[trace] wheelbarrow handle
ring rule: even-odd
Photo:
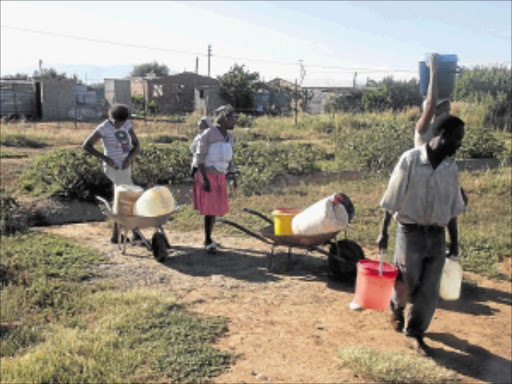
[[[99,196],[95,196],[95,198],[103,204],[104,204],[107,209],[108,209],[109,213],[112,213],[112,208],[111,208],[109,203],[108,202],[108,201],[103,198]]]
[[[270,224],[273,224],[273,220],[261,213],[250,209],[248,208],[244,208],[243,211],[244,211],[257,216],[264,220],[265,221]]]
[[[263,242],[272,245],[275,244],[266,238],[242,226],[241,225],[226,219],[222,218],[217,218],[216,221],[218,222],[227,224],[234,227],[243,232]]]

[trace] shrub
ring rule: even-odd
[[[78,198],[84,200],[92,200],[95,195],[109,196],[111,193],[111,183],[104,174],[101,163],[99,160],[79,150],[60,149],[37,157],[33,159],[29,165],[20,176],[18,183],[20,189],[31,194],[36,195],[57,196],[63,198]]]
[[[283,143],[249,144],[245,143],[236,147],[235,156],[235,161],[237,165],[242,167],[242,173],[240,179],[240,192],[246,196],[254,194],[262,194],[268,191],[268,186],[280,176],[291,175],[301,175],[313,172],[319,170],[318,161],[327,159],[327,153],[319,147],[311,144]]]
[[[60,149],[35,158],[24,171],[19,178],[18,185],[20,189],[34,195],[56,196],[64,199],[75,198],[92,201],[95,195],[104,196],[110,198],[112,194],[112,184],[103,171],[101,161],[79,150]],[[134,161],[133,172],[134,183],[146,188],[159,184],[164,184],[183,181],[188,175],[190,160],[190,156],[187,143],[181,142],[175,142],[165,146],[147,145],[142,147],[141,151]]]
[[[0,187],[0,235],[8,235],[25,230],[27,228],[26,224],[22,218],[15,215],[15,210],[19,205],[18,201],[12,196],[11,192],[4,189]]]
[[[344,131],[337,136],[336,149],[336,159],[341,169],[348,169],[352,168],[361,169],[367,169],[376,172],[393,167],[401,154],[413,146],[413,132],[411,123],[401,120],[389,120],[376,123],[371,129],[367,129],[357,134],[350,132]]]
[[[505,146],[503,142],[496,137],[491,131],[480,126],[475,127],[469,126],[466,128],[462,146],[458,152],[457,157],[466,159],[473,158],[473,159],[480,158],[497,158],[501,156],[505,150]]]
[[[21,134],[7,134],[2,136],[0,140],[0,144],[10,147],[18,147],[39,148],[45,148],[48,144],[38,139],[31,138]]]

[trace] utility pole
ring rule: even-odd
[[[297,125],[297,121],[298,107],[298,94],[297,83],[297,79],[295,79],[295,125]]]
[[[197,76],[198,74],[198,70],[199,60],[197,56],[196,57],[196,65],[195,72]]]
[[[211,46],[209,43],[208,48],[208,77],[210,77],[210,66],[211,50]]]

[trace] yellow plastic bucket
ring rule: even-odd
[[[288,236],[293,235],[291,224],[293,217],[302,211],[299,209],[281,208],[283,209],[277,209],[272,212],[272,215],[274,219],[274,231],[275,235],[282,236]]]

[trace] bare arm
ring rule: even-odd
[[[201,173],[203,180],[203,187],[204,191],[209,192],[211,188],[209,180],[207,174],[205,165],[204,164],[198,164],[198,168]]]
[[[391,213],[386,210],[384,210],[384,215],[383,215],[381,232],[378,237],[377,239],[377,243],[379,248],[379,250],[386,250],[388,247],[388,229],[390,222],[392,216]]]
[[[86,152],[99,159],[105,162],[109,166],[115,169],[119,168],[118,167],[113,160],[94,148],[94,146],[101,138],[101,134],[98,132],[94,132],[83,142],[82,147]]]
[[[135,133],[135,132],[132,127],[129,131],[129,133],[131,137],[132,143],[132,147],[129,154],[125,160],[124,161],[121,169],[125,169],[129,167],[133,161],[135,157],[140,151],[140,144],[138,138]]]
[[[426,100],[426,104],[421,116],[416,126],[416,130],[421,134],[425,133],[429,129],[430,123],[435,113],[435,109],[437,104],[438,98],[438,86],[437,75],[438,59],[437,54],[432,54],[429,63],[430,73],[429,86],[427,91]]]
[[[447,256],[452,256],[457,257],[458,255],[458,231],[457,218],[455,217],[450,220],[447,227],[450,239],[449,255]]]

